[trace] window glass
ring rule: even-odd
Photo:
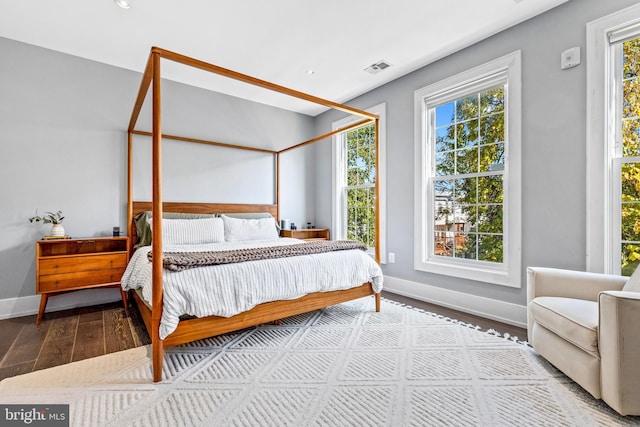
[[[622,43],[622,87],[621,112],[618,116],[621,120],[620,126],[622,138],[621,163],[619,181],[620,193],[613,196],[620,202],[620,247],[615,249],[620,250],[621,270],[622,275],[631,275],[640,262],[640,163],[631,157],[640,156],[640,37]]]
[[[435,209],[431,226],[433,235],[432,255],[497,263],[504,262],[503,243],[504,230],[503,183],[505,139],[504,122],[504,103],[505,85],[501,84],[488,90],[478,91],[430,108],[435,115],[436,128],[434,134],[434,140],[430,142],[435,162],[432,180],[434,190],[432,203]]]
[[[344,190],[346,194],[346,227],[348,239],[360,241],[371,248],[375,246],[375,185],[376,175],[375,160],[376,156],[375,149],[375,124],[370,124],[345,133],[347,152],[346,185]]]

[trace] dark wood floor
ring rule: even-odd
[[[141,346],[151,342],[138,311],[135,306],[125,310],[121,302],[54,312],[46,312],[40,325],[36,325],[36,315],[0,320],[0,380],[9,377],[97,356]]]
[[[5,378],[80,360],[149,344],[150,340],[135,304],[126,311],[120,301],[109,304],[46,313],[40,325],[36,325],[34,315],[0,321],[0,380]],[[493,329],[499,332],[526,339],[526,330],[520,328],[405,297],[385,292],[382,297],[478,326],[484,330]]]

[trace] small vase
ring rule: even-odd
[[[55,236],[63,236],[65,235],[65,231],[62,225],[60,224],[53,224],[50,234],[50,235]]]

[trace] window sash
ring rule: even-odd
[[[608,159],[610,166],[607,178],[610,193],[609,198],[608,214],[610,219],[609,224],[607,249],[605,255],[609,273],[619,275],[624,273],[622,262],[622,250],[624,242],[622,238],[623,218],[623,200],[621,176],[623,164],[636,163],[640,157],[624,157],[623,126],[624,79],[623,72],[623,43],[640,37],[640,24],[622,28],[617,31],[618,37],[613,37],[609,32],[609,62],[610,74],[608,102],[609,110],[609,134],[606,139]]]
[[[352,238],[349,231],[349,225],[354,226],[362,226],[359,223],[349,224],[349,210],[357,208],[349,205],[348,194],[350,190],[358,190],[375,188],[375,182],[370,182],[351,185],[348,184],[348,175],[350,168],[348,164],[348,157],[350,150],[348,143],[349,135],[355,133],[364,128],[375,126],[375,124],[368,124],[351,130],[340,135],[339,139],[342,150],[345,154],[342,177],[343,191],[343,196],[344,203],[342,209],[340,230],[342,234],[348,238]],[[375,248],[375,242],[372,242],[370,236],[367,237],[363,243],[367,244],[368,250],[370,251]],[[375,147],[370,145],[367,149],[375,151]]]
[[[623,239],[623,224],[622,219],[625,206],[630,206],[634,204],[640,204],[640,200],[631,202],[626,202],[623,200],[622,177],[623,166],[627,164],[632,165],[640,165],[640,155],[633,157],[618,157],[612,160],[613,192],[614,198],[617,202],[612,207],[612,217],[615,219],[614,224],[614,230],[618,232],[612,232],[612,251],[611,256],[613,265],[618,267],[618,271],[614,274],[620,274],[629,275],[633,272],[630,270],[625,271],[622,264],[622,255],[623,245],[640,245],[640,238],[635,240]]]
[[[438,259],[444,262],[452,261],[466,263],[471,263],[478,266],[491,265],[495,268],[503,269],[503,265],[507,262],[506,257],[505,244],[508,240],[508,231],[504,228],[508,220],[508,212],[504,205],[504,187],[502,194],[502,201],[498,204],[502,206],[502,228],[500,233],[484,233],[479,231],[462,233],[454,232],[453,241],[452,256],[442,255],[436,241],[436,235],[443,232],[436,229],[436,221],[435,214],[438,195],[435,188],[436,182],[496,176],[500,176],[505,181],[504,167],[509,167],[505,159],[502,170],[496,171],[481,171],[478,163],[476,172],[466,173],[456,173],[445,175],[438,175],[436,157],[437,153],[436,118],[436,109],[448,103],[461,100],[470,97],[478,97],[482,93],[488,90],[502,88],[504,105],[502,112],[505,124],[502,142],[505,152],[508,152],[508,143],[507,128],[508,118],[507,77],[505,69],[481,79],[477,84],[469,83],[446,90],[446,97],[441,94],[425,98],[427,136],[425,153],[430,154],[430,158],[426,163],[430,168],[428,176],[428,208],[426,221],[427,259]],[[483,236],[502,236],[502,261],[480,260],[479,239]],[[457,257],[457,247],[459,242],[467,236],[475,236],[475,255],[472,259]],[[498,143],[481,144],[478,140],[474,145],[478,150]],[[453,144],[455,148],[444,153],[453,152],[454,162],[457,162],[457,144]],[[470,206],[475,205],[476,209],[486,203],[480,203],[476,193],[476,199]],[[482,115],[479,110],[476,118],[488,117],[493,114]],[[450,238],[448,230],[445,234],[445,241]],[[456,126],[459,122],[455,120],[451,125]],[[496,204],[493,200],[487,204]],[[456,202],[451,205],[456,207]]]
[[[366,244],[369,252],[371,253],[375,248],[375,218],[373,224],[369,221],[359,222],[355,217],[352,223],[349,222],[350,211],[354,210],[357,211],[361,209],[368,210],[371,215],[375,216],[375,207],[373,203],[368,203],[362,206],[356,205],[351,206],[346,202],[344,208],[344,224],[345,236],[349,239],[357,239]],[[375,184],[362,184],[364,185],[352,186],[345,186],[344,191],[345,200],[348,200],[348,196],[349,190],[370,190],[375,188]],[[352,229],[361,229],[366,227],[366,235],[363,236],[360,232]],[[368,201],[373,202],[375,195],[369,194]],[[374,213],[370,211],[374,209]]]
[[[627,41],[636,39],[640,37],[640,26],[634,25],[623,30],[627,38],[619,38],[619,42],[611,46],[613,77],[612,103],[615,107],[614,114],[616,126],[614,127],[615,131],[612,163],[611,181],[613,190],[611,199],[612,225],[611,235],[612,241],[610,257],[613,271],[616,274],[630,275],[633,271],[633,267],[629,264],[623,265],[623,251],[638,245],[638,240],[625,240],[623,234],[625,226],[624,216],[631,213],[630,204],[624,200],[622,177],[623,165],[631,165],[636,164],[640,161],[640,157],[635,156],[625,156],[623,130],[625,122],[635,118],[624,118],[624,84],[626,80],[623,74],[624,55],[623,44]]]

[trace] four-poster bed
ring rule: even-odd
[[[163,311],[163,212],[174,212],[204,214],[219,214],[270,212],[278,223],[280,218],[280,155],[286,152],[370,123],[376,123],[375,145],[376,166],[378,162],[378,116],[370,113],[290,89],[159,48],[152,47],[128,128],[128,188],[127,193],[128,233],[131,237],[130,258],[136,241],[134,217],[140,213],[150,211],[150,225],[153,230],[153,237],[150,249],[154,255],[150,266],[152,293],[149,307],[137,292],[132,292],[152,340],[153,371],[154,381],[161,381],[162,374],[163,348],[172,346],[272,321],[374,294],[376,301],[376,311],[379,311],[380,293],[374,289],[373,282],[366,282],[350,288],[323,292],[313,292],[297,298],[272,301],[260,304],[251,309],[229,317],[216,316],[198,317],[181,320],[174,331],[162,339],[159,333]],[[171,135],[162,134],[161,91],[160,59],[169,60],[253,85],[362,117],[361,121],[278,151]],[[258,151],[274,155],[275,164],[275,204],[269,205],[164,202],[162,198],[162,157],[161,142],[162,138],[246,150]],[[152,202],[133,201],[133,170],[132,154],[133,135],[151,136],[152,142]],[[136,123],[150,86],[152,90],[152,132],[144,132],[135,129]],[[380,258],[379,213],[379,190],[376,179],[375,196],[376,230],[375,262],[379,263]]]

